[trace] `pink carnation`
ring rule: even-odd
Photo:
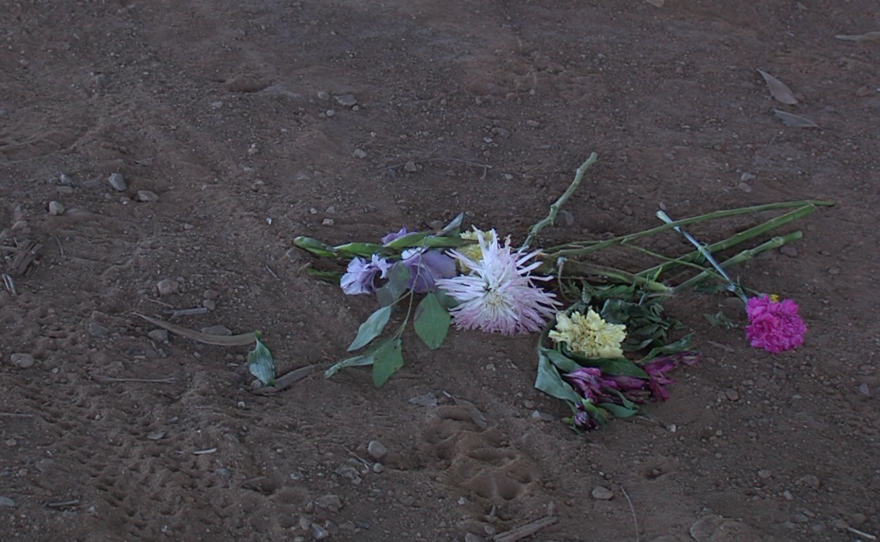
[[[750,325],[746,327],[746,333],[752,347],[764,349],[775,354],[798,347],[803,344],[807,328],[798,313],[799,305],[791,300],[777,301],[765,294],[759,297],[750,298],[747,303],[747,309]]]

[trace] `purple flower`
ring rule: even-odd
[[[608,395],[603,391],[603,387],[608,385],[602,375],[602,371],[598,368],[592,367],[583,367],[564,375],[584,397],[595,402],[607,399]]]
[[[375,281],[376,274],[379,274],[381,278],[385,278],[387,271],[391,268],[392,264],[374,254],[369,262],[359,257],[355,257],[350,261],[346,272],[341,279],[340,283],[343,290],[347,295],[371,294],[376,290]]]
[[[643,367],[650,377],[648,384],[654,398],[664,401],[669,398],[668,393],[663,386],[676,382],[665,374],[675,368],[681,363],[688,365],[693,366],[699,363],[701,356],[694,352],[683,352],[658,358]]]
[[[406,226],[403,226],[398,232],[394,232],[390,233],[383,237],[382,237],[381,241],[386,247],[390,243],[397,239],[406,235],[411,232],[408,232]]]
[[[437,250],[425,250],[420,248],[406,249],[402,254],[402,262],[410,271],[411,278],[410,289],[417,293],[423,293],[435,290],[437,279],[447,279],[455,276],[457,272],[455,261],[450,257]]]
[[[599,421],[590,414],[583,405],[578,404],[576,407],[576,412],[573,421],[575,427],[581,429],[588,431],[594,430],[600,427]]]
[[[776,296],[769,296],[765,295],[750,298],[747,303],[747,309],[750,325],[746,327],[746,333],[752,347],[764,349],[769,352],[776,354],[798,347],[804,343],[804,338],[807,328],[798,313],[799,305],[792,300],[784,300],[780,302]]]

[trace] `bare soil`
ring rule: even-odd
[[[880,379],[877,320],[880,42],[834,39],[880,30],[876,0],[762,1],[668,0],[659,8],[645,1],[212,1],[24,0],[0,7],[0,247],[16,293],[0,290],[0,540],[202,540],[461,541],[483,540],[547,516],[557,519],[529,540],[592,541],[873,540],[846,528],[880,536]],[[692,294],[671,301],[669,310],[696,331],[704,363],[677,372],[670,402],[649,405],[647,415],[581,438],[559,422],[567,407],[533,389],[536,339],[455,332],[436,353],[408,338],[405,368],[377,391],[367,370],[349,370],[325,381],[320,371],[338,359],[375,302],[312,279],[302,271],[311,259],[292,246],[295,235],[310,235],[334,242],[374,240],[402,225],[421,229],[467,210],[467,223],[521,237],[568,185],[575,169],[594,150],[601,158],[554,228],[544,230],[543,245],[654,226],[659,205],[674,217],[788,199],[834,199],[837,203],[788,228],[803,228],[803,240],[735,269],[752,287],[796,299],[810,330],[805,347],[777,356],[749,348],[741,331],[712,328],[702,316],[725,307],[722,297]],[[168,319],[166,310],[202,307],[207,296],[214,310],[174,321],[193,330],[222,324],[237,334],[261,329],[283,372],[316,363],[320,370],[281,393],[258,395],[243,364],[248,347],[207,346],[172,334],[165,343],[136,312]],[[772,98],[757,68],[789,85],[800,103],[786,106]],[[694,229],[703,238],[716,240],[756,221],[755,217]],[[787,127],[772,110],[807,116],[820,128]],[[389,449],[377,468],[366,447],[374,439]],[[686,248],[672,233],[653,247],[675,252]],[[159,297],[157,283],[174,280],[178,290]],[[121,172],[128,187],[118,192],[107,179]],[[428,393],[438,398],[436,407],[409,401]],[[591,496],[600,485],[614,493],[609,501]],[[64,213],[49,214],[49,201],[62,203]]]

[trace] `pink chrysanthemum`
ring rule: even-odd
[[[807,328],[798,313],[799,305],[792,300],[779,300],[765,294],[759,297],[750,298],[747,303],[747,309],[750,325],[746,327],[746,333],[752,347],[761,348],[776,354],[795,348],[803,344]]]
[[[460,303],[449,311],[458,329],[480,329],[486,332],[501,333],[506,335],[539,331],[550,317],[554,316],[559,302],[555,300],[555,295],[536,286],[533,281],[549,280],[553,277],[530,276],[530,272],[539,266],[540,262],[527,263],[538,255],[538,251],[525,254],[520,252],[512,253],[508,240],[503,247],[499,245],[497,235],[494,230],[477,235],[482,254],[482,260],[475,260],[456,250],[450,253],[470,270],[470,274],[435,281],[437,285]]]

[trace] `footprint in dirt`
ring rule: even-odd
[[[487,428],[484,421],[470,408],[463,406],[440,406],[432,412],[428,423],[422,434],[422,449],[427,463],[438,470],[445,471],[452,484],[468,491],[472,497],[479,497],[493,504],[511,503],[535,492],[537,488],[538,471],[536,465],[508,443],[504,435],[496,429]]]

